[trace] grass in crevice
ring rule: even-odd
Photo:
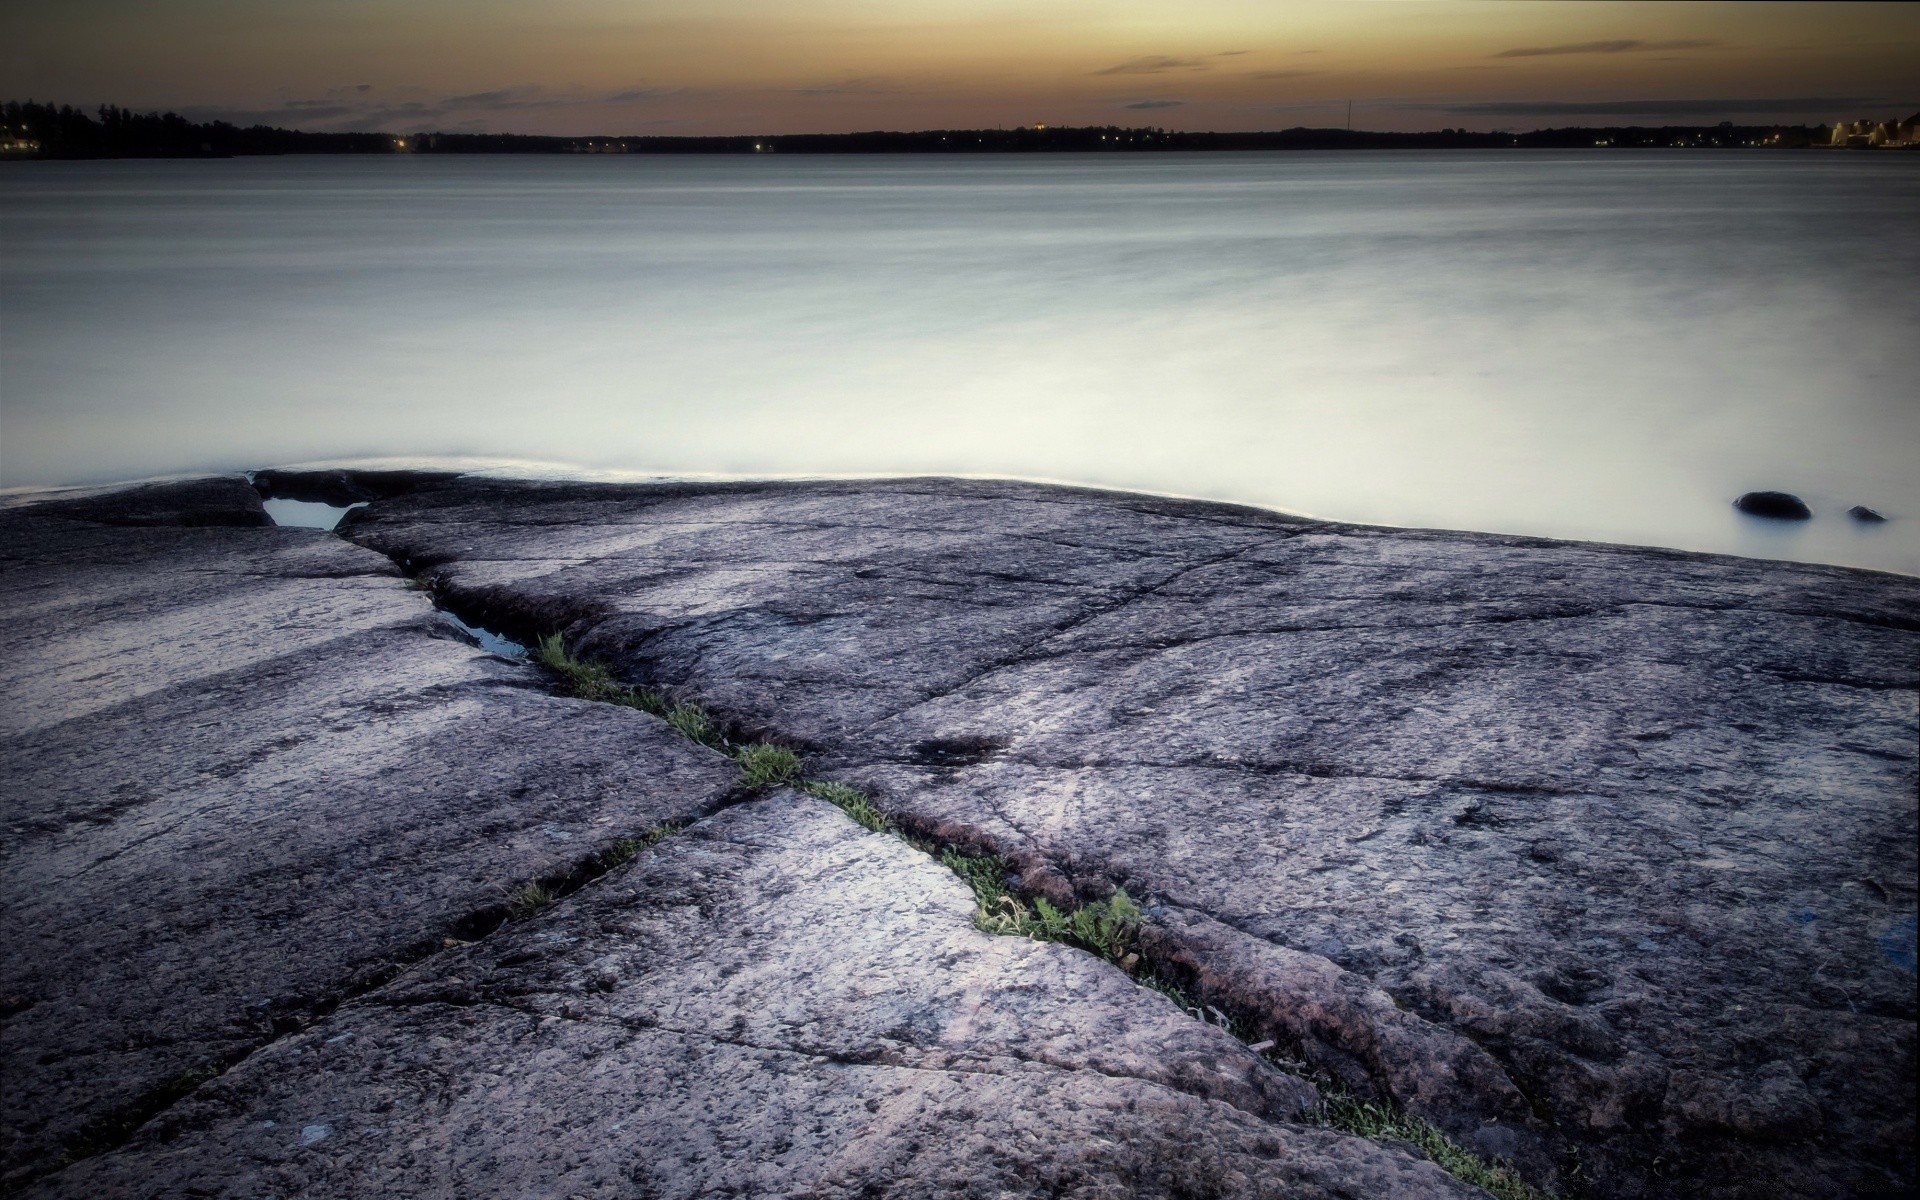
[[[725,753],[729,750],[726,740],[717,730],[710,716],[698,705],[683,702],[674,705],[671,709],[663,714],[667,723],[689,740]]]
[[[1325,1127],[1373,1140],[1395,1139],[1411,1143],[1450,1175],[1486,1191],[1499,1200],[1554,1200],[1553,1194],[1530,1186],[1508,1162],[1486,1159],[1454,1141],[1439,1128],[1392,1105],[1361,1100],[1336,1079],[1302,1061],[1289,1057],[1284,1047],[1269,1039],[1261,1039],[1252,1020],[1205,1003],[1187,988],[1150,969],[1135,977],[1138,984],[1165,995],[1195,1020],[1224,1029],[1278,1069],[1313,1082],[1322,1099],[1312,1118]]]
[[[1330,1128],[1369,1139],[1398,1139],[1412,1144],[1444,1170],[1464,1182],[1481,1188],[1500,1200],[1551,1200],[1551,1194],[1528,1184],[1509,1163],[1488,1160],[1459,1145],[1433,1124],[1386,1105],[1362,1101],[1337,1089],[1322,1085],[1321,1123]]]
[[[526,883],[511,899],[508,904],[508,915],[510,920],[523,920],[536,914],[552,904],[556,898],[552,891],[538,881]]]
[[[812,782],[804,785],[804,790],[811,795],[835,805],[862,826],[872,832],[889,832],[895,828],[892,819],[875,805],[865,794],[847,785],[833,782]],[[934,850],[930,845],[905,839],[925,853],[933,854]]]
[[[1067,943],[1090,951],[1131,971],[1141,960],[1133,945],[1143,913],[1122,888],[1105,900],[1084,904],[1070,912],[1063,912],[1042,896],[1028,904],[1007,886],[1009,863],[995,855],[968,855],[949,849],[940,855],[940,861],[970,886],[976,898],[975,926],[985,931]]]
[[[583,699],[621,705],[661,718],[684,737],[735,759],[742,767],[744,786],[755,789],[798,782],[800,775],[800,759],[789,749],[768,743],[735,744],[729,740],[708,712],[697,704],[672,701],[656,689],[619,684],[605,667],[570,655],[559,632],[539,638],[532,655],[534,661],[557,677],[570,695]]]
[[[657,844],[681,830],[681,824],[670,822],[650,828],[638,836],[619,840],[611,844],[597,855],[593,863],[596,876],[604,874],[634,858],[640,851]]]
[[[734,748],[733,756],[742,769],[744,786],[753,789],[794,784],[800,780],[801,764],[799,757],[788,748],[767,743],[757,743]]]
[[[1398,1139],[1412,1144],[1448,1173],[1503,1200],[1552,1200],[1551,1194],[1532,1187],[1508,1163],[1488,1161],[1456,1143],[1434,1125],[1390,1106],[1359,1100],[1330,1079],[1277,1051],[1273,1041],[1257,1041],[1253,1023],[1204,1002],[1193,992],[1144,963],[1135,943],[1144,913],[1122,888],[1106,899],[1063,912],[1042,896],[1026,901],[1008,883],[1011,866],[1002,856],[967,854],[909,834],[860,790],[834,781],[803,781],[801,759],[790,749],[770,743],[732,744],[699,705],[672,702],[654,689],[620,685],[603,666],[572,657],[558,633],[540,639],[532,656],[578,698],[624,705],[660,717],[685,737],[731,756],[741,768],[743,787],[754,790],[790,784],[837,807],[868,831],[890,834],[942,863],[968,884],[975,897],[974,925],[985,932],[1059,942],[1079,947],[1118,965],[1140,985],[1165,995],[1190,1017],[1225,1030],[1282,1071],[1313,1078],[1323,1097],[1316,1117],[1326,1127],[1369,1139]],[[665,825],[610,845],[594,862],[601,875],[680,829]],[[508,905],[511,919],[524,919],[553,903],[555,895],[538,882],[527,884]]]
[[[616,682],[605,667],[575,658],[567,650],[560,634],[554,633],[538,639],[533,655],[534,661],[557,676],[571,694],[579,698],[622,705],[665,718],[675,709],[664,697],[652,689],[627,687]],[[693,706],[681,705],[698,713],[704,723],[704,714]]]

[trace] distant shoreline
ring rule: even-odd
[[[294,154],[811,154],[1134,153],[1181,151],[1605,149],[1832,149],[1832,126],[1764,125],[1569,126],[1516,133],[1449,129],[1410,133],[1303,127],[1261,132],[1183,132],[1154,127],[1086,126],[764,135],[684,136],[560,136],[429,132],[398,134],[371,132],[317,133],[259,125],[244,129],[225,122],[195,123],[173,113],[139,114],[107,105],[94,116],[69,106],[9,102],[0,107],[0,159],[215,158]],[[1887,127],[1910,131],[1920,116]],[[1873,149],[1916,148],[1912,140]]]

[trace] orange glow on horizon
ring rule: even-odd
[[[1059,4],[1039,13],[1008,4],[927,0],[881,5],[840,0],[740,0],[710,4],[559,0],[534,15],[507,0],[412,0],[375,7],[343,0],[288,6],[260,0],[83,0],[15,17],[0,62],[16,98],[180,110],[190,115],[313,129],[427,130],[574,134],[781,133],[1016,125],[1156,125],[1180,129],[1242,130],[1342,124],[1351,100],[1357,126],[1382,129],[1525,128],[1557,124],[1770,123],[1895,114],[1920,105],[1920,5],[1558,3],[1402,0],[1293,3],[1193,0],[1175,12],[1147,2]]]

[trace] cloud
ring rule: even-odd
[[[1616,39],[1533,47],[1508,49],[1489,56],[1495,58],[1511,58],[1566,55],[1634,53],[1639,52],[1706,48],[1718,44],[1707,40],[1687,39],[1660,41],[1648,41],[1637,39]]]
[[[1245,55],[1251,52],[1245,50],[1235,50],[1215,53],[1212,57],[1233,57]]]
[[[1208,65],[1203,59],[1179,58],[1161,55],[1139,57],[1095,72],[1095,75],[1151,74],[1179,70],[1206,70]]]
[[[184,107],[179,114],[195,122],[222,121],[243,127],[258,125],[286,125],[293,122],[306,123],[326,120],[360,112],[357,106],[324,101],[296,100],[268,109],[236,109],[208,106]]]
[[[815,96],[892,94],[898,90],[888,85],[888,81],[875,78],[856,78],[834,83],[822,84],[790,89],[793,94]]]
[[[632,87],[606,96],[599,102],[607,104],[630,104],[659,98],[672,94],[671,89]]]
[[[574,106],[592,101],[576,91],[555,95],[536,85],[525,85],[452,96],[439,101],[436,107],[445,112],[480,110],[493,111],[522,110]]]
[[[1183,100],[1148,98],[1121,104],[1121,108],[1133,110],[1163,109],[1183,106],[1187,103]]]
[[[1297,78],[1324,74],[1325,72],[1316,70],[1304,69],[1294,69],[1292,70],[1274,70],[1254,72],[1250,73],[1249,77],[1257,79],[1267,79],[1272,80]]]
[[[504,108],[517,106],[509,89],[494,90],[449,97],[441,102],[443,108]]]
[[[1733,98],[1632,100],[1585,102],[1541,101],[1509,101],[1481,102],[1451,105],[1404,105],[1399,107],[1466,116],[1720,116],[1746,114],[1790,114],[1848,109],[1888,103],[1882,98],[1824,96],[1792,98]]]

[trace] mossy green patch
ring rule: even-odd
[[[1029,904],[1008,887],[1009,863],[994,855],[970,856],[950,849],[940,855],[941,862],[967,882],[976,897],[975,925],[985,931],[1074,944],[1130,969],[1139,959],[1133,947],[1142,912],[1122,888],[1106,899],[1085,904],[1065,913],[1041,896]]]
[[[767,743],[756,743],[735,748],[732,755],[743,771],[742,784],[748,788],[755,789],[798,783],[802,765],[797,755],[787,748]]]
[[[847,785],[833,782],[813,782],[805,785],[804,790],[809,794],[835,805],[864,827],[873,832],[886,832],[894,828],[890,817],[876,806],[864,793]],[[907,840],[925,853],[935,853],[930,845]]]
[[[594,860],[595,874],[602,874],[631,860],[642,850],[650,847],[680,831],[682,827],[676,823],[665,823],[651,828],[635,837],[621,839],[609,845],[598,854]]]
[[[532,916],[554,903],[555,895],[546,887],[537,881],[525,884],[512,898],[508,904],[509,919],[522,920]]]
[[[1412,1144],[1449,1174],[1473,1186],[1480,1187],[1499,1200],[1550,1200],[1550,1194],[1528,1184],[1509,1163],[1488,1160],[1459,1145],[1431,1123],[1393,1108],[1367,1102],[1324,1087],[1320,1118],[1327,1127],[1370,1139],[1399,1139]]]
[[[667,718],[673,707],[659,693],[650,688],[625,686],[616,682],[605,667],[576,658],[568,652],[561,634],[554,633],[542,637],[536,645],[533,654],[534,661],[555,675],[570,694],[579,698],[621,705]],[[699,714],[704,723],[705,715],[694,706],[681,705]]]

